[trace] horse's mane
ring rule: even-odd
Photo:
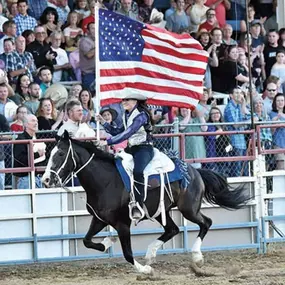
[[[104,151],[99,148],[92,142],[79,141],[79,140],[72,139],[72,142],[77,145],[85,149],[91,154],[93,154],[94,153],[96,158],[103,160],[107,160],[114,163],[115,159],[114,155],[108,152]]]

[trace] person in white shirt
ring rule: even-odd
[[[67,54],[65,50],[61,48],[60,47],[62,39],[62,33],[57,31],[56,31],[51,34],[51,49],[56,53],[56,57],[55,58],[56,63],[54,66],[53,83],[57,83],[57,82],[61,81],[63,71],[71,68]]]

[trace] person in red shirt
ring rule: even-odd
[[[207,20],[199,26],[199,31],[201,30],[205,30],[209,32],[211,32],[212,29],[216,27],[220,27],[219,26],[216,16],[216,13],[214,9],[211,8],[207,10],[206,15]]]
[[[24,126],[23,121],[24,117],[28,114],[28,111],[26,107],[24,106],[19,106],[16,111],[16,121],[11,124],[10,128],[12,132],[23,132],[24,130]]]
[[[93,1],[91,1],[89,7],[91,14],[87,17],[82,20],[82,29],[85,34],[87,31],[87,27],[89,23],[94,23],[95,21],[95,8],[97,4],[97,2]]]
[[[218,21],[219,27],[224,27],[226,23],[226,10],[230,10],[231,6],[231,4],[229,0],[207,0],[205,4],[207,6],[213,9],[215,9],[217,21]]]

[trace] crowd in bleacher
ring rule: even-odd
[[[39,130],[57,130],[67,117],[64,107],[67,101],[74,98],[80,101],[83,108],[83,122],[95,127],[95,28],[95,7],[109,9],[138,21],[164,28],[175,33],[189,33],[199,41],[204,49],[208,51],[209,57],[204,83],[204,94],[195,110],[156,106],[149,106],[155,122],[160,125],[172,123],[176,116],[181,123],[180,132],[208,132],[228,130],[242,131],[247,129],[252,117],[257,121],[276,121],[285,122],[285,29],[276,25],[276,0],[266,0],[252,1],[248,8],[249,35],[246,31],[246,0],[172,0],[162,9],[152,0],[112,0],[108,1],[80,0],[44,0],[1,0],[0,5],[0,132],[24,132],[25,115],[32,114],[36,116]],[[225,156],[245,156],[248,150],[249,138],[243,134],[227,136],[190,136],[186,138],[186,159]],[[274,148],[285,148],[285,127],[273,129],[262,129],[262,146],[267,149]],[[232,168],[222,163],[209,163],[203,166],[223,173],[230,176],[248,175],[248,167],[241,162],[236,162]],[[101,110],[104,119],[120,124],[122,110],[119,103]],[[284,169],[285,154],[280,153],[268,162],[272,168]],[[218,92],[228,94],[228,103],[223,107],[212,95]],[[0,170],[5,167],[4,146],[0,146]],[[229,122],[231,126],[212,125],[197,126],[192,123],[206,124],[204,122],[216,123]],[[250,70],[252,77],[252,91],[254,114],[250,109]],[[156,133],[169,132],[170,128],[157,128]],[[0,174],[0,189],[4,188],[4,174]],[[169,140],[164,140],[165,146],[169,147]],[[70,82],[67,87],[61,82]],[[1,140],[9,138],[4,135]],[[244,126],[236,124],[243,122]]]

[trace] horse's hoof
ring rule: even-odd
[[[204,260],[203,256],[201,252],[192,252],[192,259],[193,263],[195,263],[197,267],[202,267],[204,264]]]
[[[154,274],[154,270],[151,266],[147,265],[146,266],[145,264],[144,269],[142,273],[144,274],[153,276]]]

